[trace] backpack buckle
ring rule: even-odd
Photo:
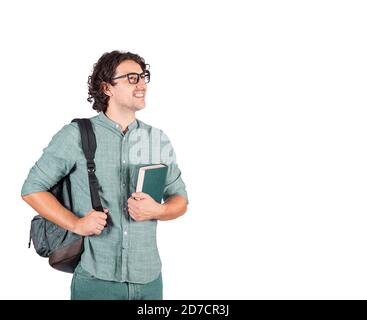
[[[93,160],[88,160],[87,163],[87,169],[88,173],[94,173],[96,169],[95,166],[95,164]]]

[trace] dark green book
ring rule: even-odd
[[[156,202],[161,203],[163,196],[164,187],[165,185],[168,168],[165,164],[158,164],[154,165],[143,166],[139,168],[139,171],[136,186],[136,192],[143,192],[149,194]]]

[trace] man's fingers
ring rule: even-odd
[[[102,217],[97,217],[96,222],[97,220],[97,223],[105,225],[107,220],[108,219],[106,219]]]
[[[128,207],[128,211],[131,212],[135,213],[135,208],[133,208],[133,207],[129,205]]]
[[[132,197],[130,197],[127,202],[128,202],[128,206],[129,205],[133,204],[135,199]]]
[[[96,226],[98,226],[102,228],[103,229],[106,225],[106,223],[107,225],[106,220],[100,220],[96,221]]]
[[[128,211],[130,215],[134,215],[134,212],[132,208],[130,207],[128,207]]]
[[[133,219],[137,221],[139,220],[138,216],[134,210],[130,208],[129,207],[128,211],[130,215]]]
[[[132,192],[132,197],[134,198],[138,198],[143,199],[147,197],[148,195],[146,193],[140,192],[134,192],[133,194]]]
[[[131,194],[131,199],[138,201],[141,200],[145,199],[150,198],[150,195],[142,192],[135,192]]]
[[[91,212],[98,216],[105,217],[103,218],[107,219],[107,215],[109,212],[109,210],[105,208],[104,208],[102,213],[102,211],[98,211],[94,210]]]
[[[136,221],[137,221],[137,217],[132,213],[130,213],[131,218],[132,218]]]
[[[96,211],[95,213],[97,213],[95,215],[99,218],[101,218],[105,220],[106,220],[108,216],[106,215],[108,214]]]

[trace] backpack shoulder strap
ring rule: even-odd
[[[81,136],[82,147],[85,157],[87,161],[87,169],[89,180],[90,193],[91,197],[92,206],[94,210],[103,212],[103,209],[98,192],[98,182],[97,178],[95,174],[96,168],[94,160],[96,148],[97,147],[96,140],[92,125],[89,119],[73,119],[72,122],[76,122],[78,124]]]

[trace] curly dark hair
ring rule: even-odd
[[[102,85],[104,82],[114,85],[112,78],[115,76],[116,69],[120,63],[126,60],[132,60],[139,64],[142,68],[143,72],[147,70],[147,65],[142,57],[137,54],[129,52],[120,51],[114,50],[116,51],[108,52],[104,53],[94,65],[92,74],[88,78],[88,95],[87,102],[93,103],[92,108],[98,112],[106,112],[109,98],[103,91]]]

